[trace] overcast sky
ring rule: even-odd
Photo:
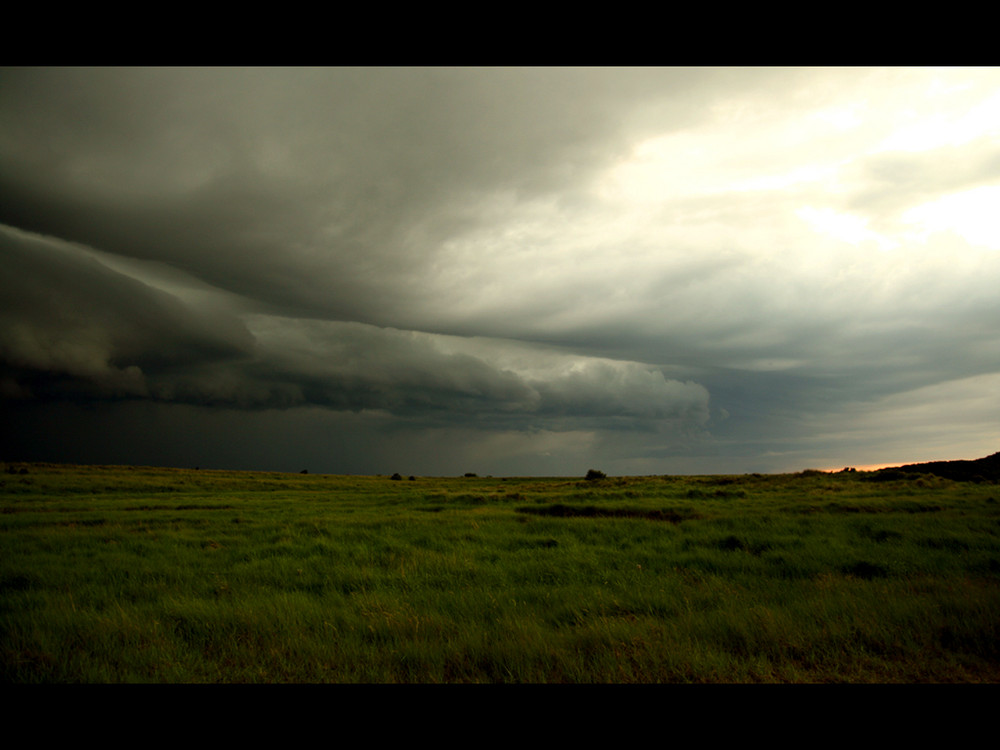
[[[143,464],[343,473],[546,475],[770,472],[979,457],[1000,451],[1000,68],[208,68],[0,69],[0,407],[4,423],[1,459]]]

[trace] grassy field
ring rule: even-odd
[[[0,673],[5,683],[470,683],[785,683],[1000,682],[1000,486],[919,475],[888,481],[866,472],[695,477],[553,478],[407,478],[0,463]]]

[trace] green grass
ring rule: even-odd
[[[1000,486],[921,477],[873,483],[865,472],[732,477],[522,478],[417,478],[413,481],[374,477],[21,464],[0,466],[0,679],[7,683],[209,683],[722,682],[1000,682]]]

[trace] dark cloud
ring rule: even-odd
[[[685,70],[475,69],[223,69],[85,69],[6,71],[0,143],[0,222],[124,255],[171,262],[219,286],[292,312],[400,326],[402,314],[420,317],[418,305],[429,295],[414,281],[434,266],[442,242],[479,225],[483,202],[505,192],[521,203],[556,190],[564,201],[597,171],[628,151],[634,139],[654,126],[679,128],[702,119],[715,91],[751,79],[738,71]]]
[[[143,457],[250,466],[326,462],[337,470],[390,471],[393,456],[450,473],[471,462],[499,473],[582,472],[577,463],[603,458],[606,471],[781,470],[815,458],[839,463],[849,442],[903,445],[913,429],[876,429],[868,411],[941,425],[947,408],[913,406],[909,398],[976,400],[998,372],[998,241],[975,212],[999,180],[994,71],[877,69],[245,68],[5,69],[0,78],[0,398],[25,437],[7,448],[45,456],[46,436],[61,430],[59,455]],[[960,416],[983,446],[999,436],[965,411]],[[115,428],[81,448],[100,421]],[[337,444],[337,460],[317,446]],[[963,457],[911,455],[909,461]],[[943,138],[927,122],[954,132]]]
[[[140,398],[200,405],[263,409],[317,406],[344,411],[381,410],[398,416],[419,414],[445,421],[464,420],[478,414],[503,419],[510,426],[536,425],[552,418],[626,417],[632,419],[689,419],[707,407],[707,392],[695,385],[666,380],[659,371],[629,363],[574,357],[555,358],[559,371],[553,371],[551,355],[540,372],[523,365],[520,373],[471,353],[441,350],[435,336],[353,323],[311,321],[255,315],[242,320],[217,308],[206,312],[108,267],[84,248],[0,227],[0,248],[5,264],[19,271],[5,286],[0,351],[7,366],[6,381],[9,392],[42,397],[117,399]]]
[[[64,390],[89,392],[97,397],[150,396],[148,377],[182,366],[222,364],[252,356],[254,341],[244,324],[234,316],[219,313],[200,315],[171,296],[105,266],[80,247],[0,226],[0,259],[9,272],[0,279],[0,348],[8,381],[13,378],[22,392],[43,388],[47,395],[56,395]]]

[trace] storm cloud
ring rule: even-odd
[[[2,449],[8,458],[213,465],[346,472],[581,473],[595,462],[610,473],[735,472],[979,457],[996,451],[1000,354],[1000,238],[992,218],[1000,193],[1000,74],[995,69],[488,68],[31,68],[0,70],[0,396],[8,425]]]

